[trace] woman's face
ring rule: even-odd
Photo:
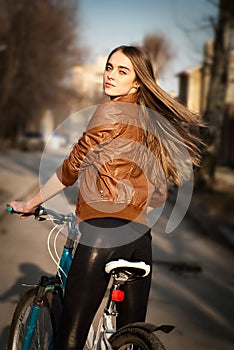
[[[112,99],[116,97],[128,95],[136,92],[139,85],[136,79],[136,75],[132,64],[129,58],[121,51],[117,51],[112,54],[107,63],[103,78],[103,83],[104,93],[112,98]]]

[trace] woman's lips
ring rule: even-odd
[[[106,82],[105,85],[105,87],[110,88],[110,87],[114,87],[114,85],[110,83]]]

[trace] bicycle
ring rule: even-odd
[[[53,221],[55,225],[50,232],[48,239],[48,246],[52,234],[55,229],[60,227],[54,240],[56,255],[59,260],[57,271],[55,276],[41,276],[38,285],[29,285],[30,289],[24,294],[17,305],[12,319],[7,347],[7,350],[53,350],[57,330],[62,309],[63,296],[68,272],[70,268],[72,261],[73,252],[78,240],[79,232],[75,224],[76,217],[73,213],[67,214],[62,214],[39,206],[35,213],[35,219],[40,221],[49,219]],[[112,278],[111,287],[109,288],[107,302],[101,317],[96,331],[94,331],[94,325],[91,326],[88,337],[86,341],[85,350],[94,350],[99,349],[109,350],[113,349],[130,350],[136,349],[149,350],[165,350],[164,346],[157,336],[153,332],[160,330],[168,334],[175,326],[167,325],[156,326],[145,322],[133,323],[116,330],[115,321],[118,314],[116,304],[124,299],[124,293],[121,287],[126,282],[136,278],[144,278],[150,271],[150,266],[142,262],[132,262],[121,259],[116,261],[112,261],[106,264],[105,271],[110,274]],[[61,227],[67,227],[67,237],[60,259],[56,250],[56,242],[58,235],[62,230]],[[16,213],[11,207],[7,207],[10,214]]]

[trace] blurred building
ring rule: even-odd
[[[71,68],[66,77],[63,84],[75,91],[74,96],[72,96],[69,101],[68,108],[63,110],[60,106],[59,110],[46,110],[39,121],[39,125],[35,126],[37,130],[39,129],[42,133],[46,142],[50,140],[51,145],[56,148],[56,145],[64,144],[64,141],[69,142],[81,135],[86,127],[90,117],[89,115],[95,106],[103,100],[105,99],[103,92],[102,79],[107,57],[103,55],[104,56],[99,56],[94,64],[84,65],[77,65]]]
[[[179,82],[179,91],[178,100],[190,108],[190,109],[203,115],[206,109],[207,100],[210,80],[213,55],[213,41],[209,40],[204,47],[204,54],[203,63],[183,71],[178,74]],[[224,164],[234,165],[234,90],[234,51],[231,51],[229,56],[228,75],[227,80],[228,82],[225,99],[226,104],[225,108],[226,112],[224,120],[222,150],[221,149],[220,161]]]
[[[99,103],[103,96],[103,87],[102,83],[104,78],[102,78],[106,62],[107,56],[102,55],[97,57],[97,61],[92,65],[78,65],[74,67],[71,72],[71,83],[80,96],[82,96],[85,101],[94,104]]]

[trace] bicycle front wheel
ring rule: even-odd
[[[156,335],[148,332],[140,328],[136,328],[131,326],[119,330],[115,334],[110,337],[109,341],[111,345],[113,350],[166,350],[164,346]]]
[[[32,341],[31,345],[29,349],[32,350],[52,350],[54,346],[54,340],[56,335],[56,331],[58,324],[59,319],[61,312],[61,302],[59,297],[57,293],[53,291],[48,291],[43,298],[43,305],[40,311]],[[25,335],[29,320],[30,313],[33,302],[37,292],[37,288],[33,288],[26,292],[18,304],[14,313],[11,325],[10,333],[7,346],[7,350],[21,350],[22,348]]]

